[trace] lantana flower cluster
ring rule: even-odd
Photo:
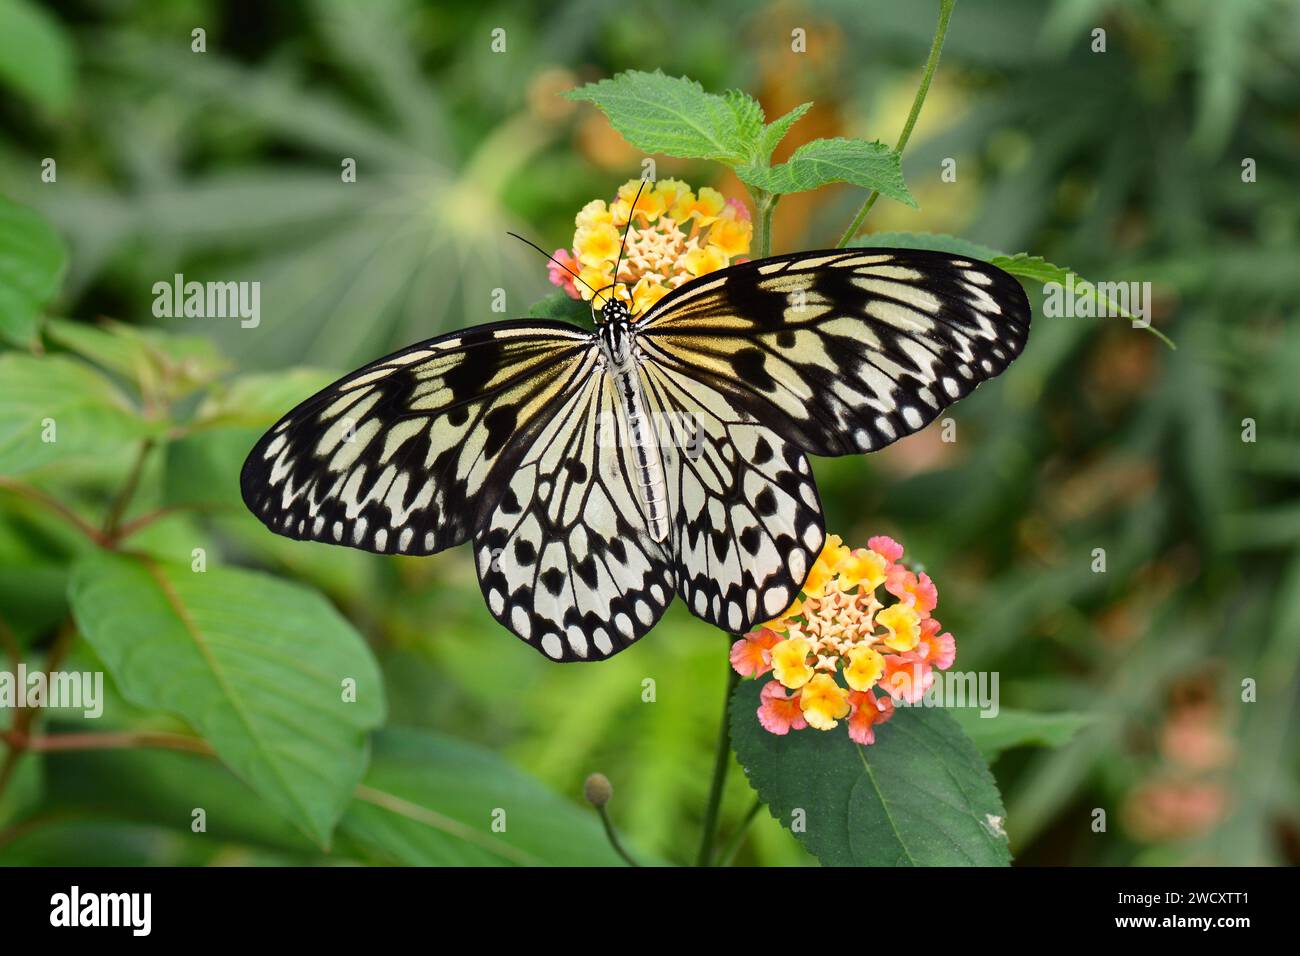
[[[933,615],[938,599],[937,588],[927,574],[914,572],[901,563],[904,547],[885,535],[870,538],[867,548],[849,549],[836,534],[830,536],[809,575],[797,600],[783,615],[756,628],[732,646],[730,664],[741,676],[759,678],[771,673],[772,679],[761,689],[758,719],[766,731],[780,735],[810,727],[828,732],[847,719],[849,738],[864,746],[875,742],[874,727],[892,718],[896,701],[916,704],[934,682],[934,669],[945,670],[955,661],[956,642]]]
[[[642,189],[640,180],[634,179],[620,187],[612,204],[600,199],[592,200],[578,213],[572,251],[558,249],[549,270],[550,281],[575,299],[593,299],[594,292],[606,289],[617,281],[630,291],[630,305],[634,314],[644,313],[666,294],[691,279],[728,267],[749,252],[753,229],[748,209],[740,200],[726,200],[718,191],[705,186],[695,192],[681,180],[663,179]],[[628,221],[627,242],[616,277],[613,273]],[[623,287],[617,287],[614,293],[623,296]]]

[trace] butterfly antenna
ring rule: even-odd
[[[614,284],[618,284],[618,274],[626,244],[627,237],[631,227],[637,203],[647,181],[642,177],[635,199],[629,209],[628,219],[622,239],[618,256],[613,274]]]
[[[540,246],[521,236],[512,232],[507,232],[507,234],[521,241],[535,249],[552,262],[568,273],[576,280],[588,288],[592,292],[593,297],[600,294],[576,273],[544,250]]]

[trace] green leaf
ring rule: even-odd
[[[947,234],[900,232],[882,232],[868,234],[857,238],[849,244],[854,247],[916,249],[946,252],[988,261],[1000,255],[998,251],[989,247]]]
[[[229,362],[220,355],[210,340],[200,336],[175,335],[157,330],[140,328],[112,321],[97,325],[52,318],[44,328],[49,339],[132,382],[143,395],[172,399],[185,395],[208,384],[229,367]]]
[[[44,811],[75,816],[89,812],[96,817],[152,825],[180,833],[189,833],[195,806],[204,808],[206,818],[205,838],[219,845],[228,842],[319,858],[319,849],[288,821],[266,812],[258,795],[219,762],[206,756],[159,749],[72,752],[61,756],[48,768]],[[73,725],[64,723],[60,730],[71,730]]]
[[[823,864],[866,866],[921,865],[1006,865],[1009,861],[1002,800],[987,766],[972,743],[947,713],[933,708],[899,708],[892,719],[876,729],[876,743],[863,747],[850,740],[844,725],[827,732],[807,729],[780,736],[765,731],[756,718],[762,681],[742,681],[733,696],[730,716],[734,750],[752,785],[772,812]],[[802,817],[803,828],[791,827],[796,817]]]
[[[1068,280],[1073,281],[1075,289],[1095,300],[1107,311],[1132,320],[1133,316],[1108,297],[1100,293],[1098,286],[1084,279],[1072,270],[1049,262],[1040,257],[1022,253],[1008,255],[986,246],[946,234],[891,232],[870,234],[858,238],[851,243],[853,247],[930,249],[981,259],[1020,279],[1040,284],[1051,282],[1064,286]],[[1171,348],[1177,348],[1172,341],[1153,326],[1148,325],[1144,327]]]
[[[845,182],[872,190],[912,207],[917,205],[903,180],[900,155],[885,144],[856,139],[837,138],[813,140],[799,147],[787,162],[771,167],[753,164],[739,168],[736,173],[747,185],[772,193],[785,194],[815,189],[830,183]]]
[[[358,799],[348,810],[340,827],[340,838],[358,854],[386,864],[425,865],[624,865],[611,849],[595,812],[570,803],[489,751],[437,734],[389,728],[375,737],[371,766]],[[494,817],[503,827],[493,831]]]
[[[0,356],[0,456],[0,475],[18,474],[69,458],[93,458],[117,453],[131,441],[161,432],[166,424],[143,419],[130,402],[105,376],[84,363],[62,356],[35,357],[11,352]]]
[[[140,706],[182,716],[262,799],[324,848],[365,769],[367,758],[366,732],[381,724],[386,706],[377,665],[359,634],[316,592],[261,574],[218,567],[197,574],[187,567],[95,551],[76,565],[68,592],[80,631],[103,660],[126,700]],[[344,699],[343,688],[347,680],[355,681],[355,703]]]
[[[67,254],[62,239],[38,213],[0,197],[0,338],[26,347],[35,341],[42,309],[57,294],[67,263]],[[3,16],[4,0],[0,0],[0,37],[4,37]],[[5,62],[4,52],[0,47],[0,65]]]
[[[557,292],[538,301],[528,311],[528,316],[547,319],[585,323],[591,319],[591,307],[589,302],[573,299],[564,292]]]
[[[717,160],[733,165],[755,161],[758,141],[763,131],[763,113],[758,103],[744,93],[732,90],[721,96],[707,93],[699,83],[684,77],[670,77],[660,72],[629,71],[564,93],[570,99],[592,103],[605,113],[614,127],[630,144],[646,152],[678,157]]]
[[[17,829],[12,840],[0,847],[0,867],[82,866],[93,867],[185,866],[192,867],[217,862],[230,863],[229,857],[221,861],[213,861],[213,842],[202,834],[169,832],[155,827],[82,818],[41,820],[39,827]],[[239,861],[246,865],[254,865],[245,858]]]
[[[25,0],[0,0],[0,82],[33,100],[52,113],[62,113],[71,102],[74,85],[72,45],[58,20],[38,6]]]
[[[245,373],[214,387],[199,406],[195,418],[205,428],[221,425],[257,427],[263,430],[272,425],[295,406],[339,378],[338,372],[308,367],[294,367],[271,373]]]
[[[759,140],[758,154],[757,159],[764,163],[769,162],[773,152],[789,131],[793,124],[805,114],[812,107],[813,103],[809,102],[796,107],[765,127]]]
[[[1022,746],[1060,747],[1096,720],[1095,715],[1071,712],[1057,713],[1042,713],[1002,708],[994,717],[982,717],[976,708],[953,708],[948,711],[986,759],[990,761],[1006,750]]]
[[[1106,312],[1131,320],[1135,318],[1130,312],[1101,292],[1099,286],[1084,279],[1072,270],[1052,263],[1038,256],[1031,256],[1024,252],[1013,255],[999,255],[987,260],[993,265],[1018,278],[1027,279],[1041,284],[1054,283],[1065,286],[1067,282],[1072,282],[1076,298],[1079,294],[1096,301]],[[1171,348],[1176,348],[1172,340],[1151,325],[1143,326]]]

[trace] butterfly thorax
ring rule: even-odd
[[[599,325],[597,333],[606,362],[613,370],[620,370],[633,365],[633,343],[634,335],[630,322],[622,317]]]
[[[610,305],[603,310],[605,320],[599,324],[597,335],[605,364],[612,374],[610,381],[617,395],[622,427],[619,431],[620,438],[630,453],[636,474],[636,484],[647,530],[654,541],[666,540],[669,530],[664,469],[656,439],[658,431],[652,425],[647,414],[636,354],[635,334],[625,308],[618,302],[622,314],[610,315]]]

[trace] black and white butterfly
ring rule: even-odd
[[[636,318],[613,296],[594,314],[595,331],[555,321],[528,319],[490,324],[426,340],[362,367],[294,408],[257,443],[242,468],[242,495],[249,509],[276,533],[390,554],[428,555],[471,539],[482,591],[492,615],[520,638],[555,660],[597,660],[617,654],[651,629],[676,593],[699,618],[737,634],[784,611],[796,597],[825,540],[823,517],[807,454],[833,456],[874,451],[924,427],[949,405],[1006,368],[1027,342],[1030,306],[1017,280],[989,264],[958,255],[919,250],[858,248],[797,253],[747,262],[687,282]]]

